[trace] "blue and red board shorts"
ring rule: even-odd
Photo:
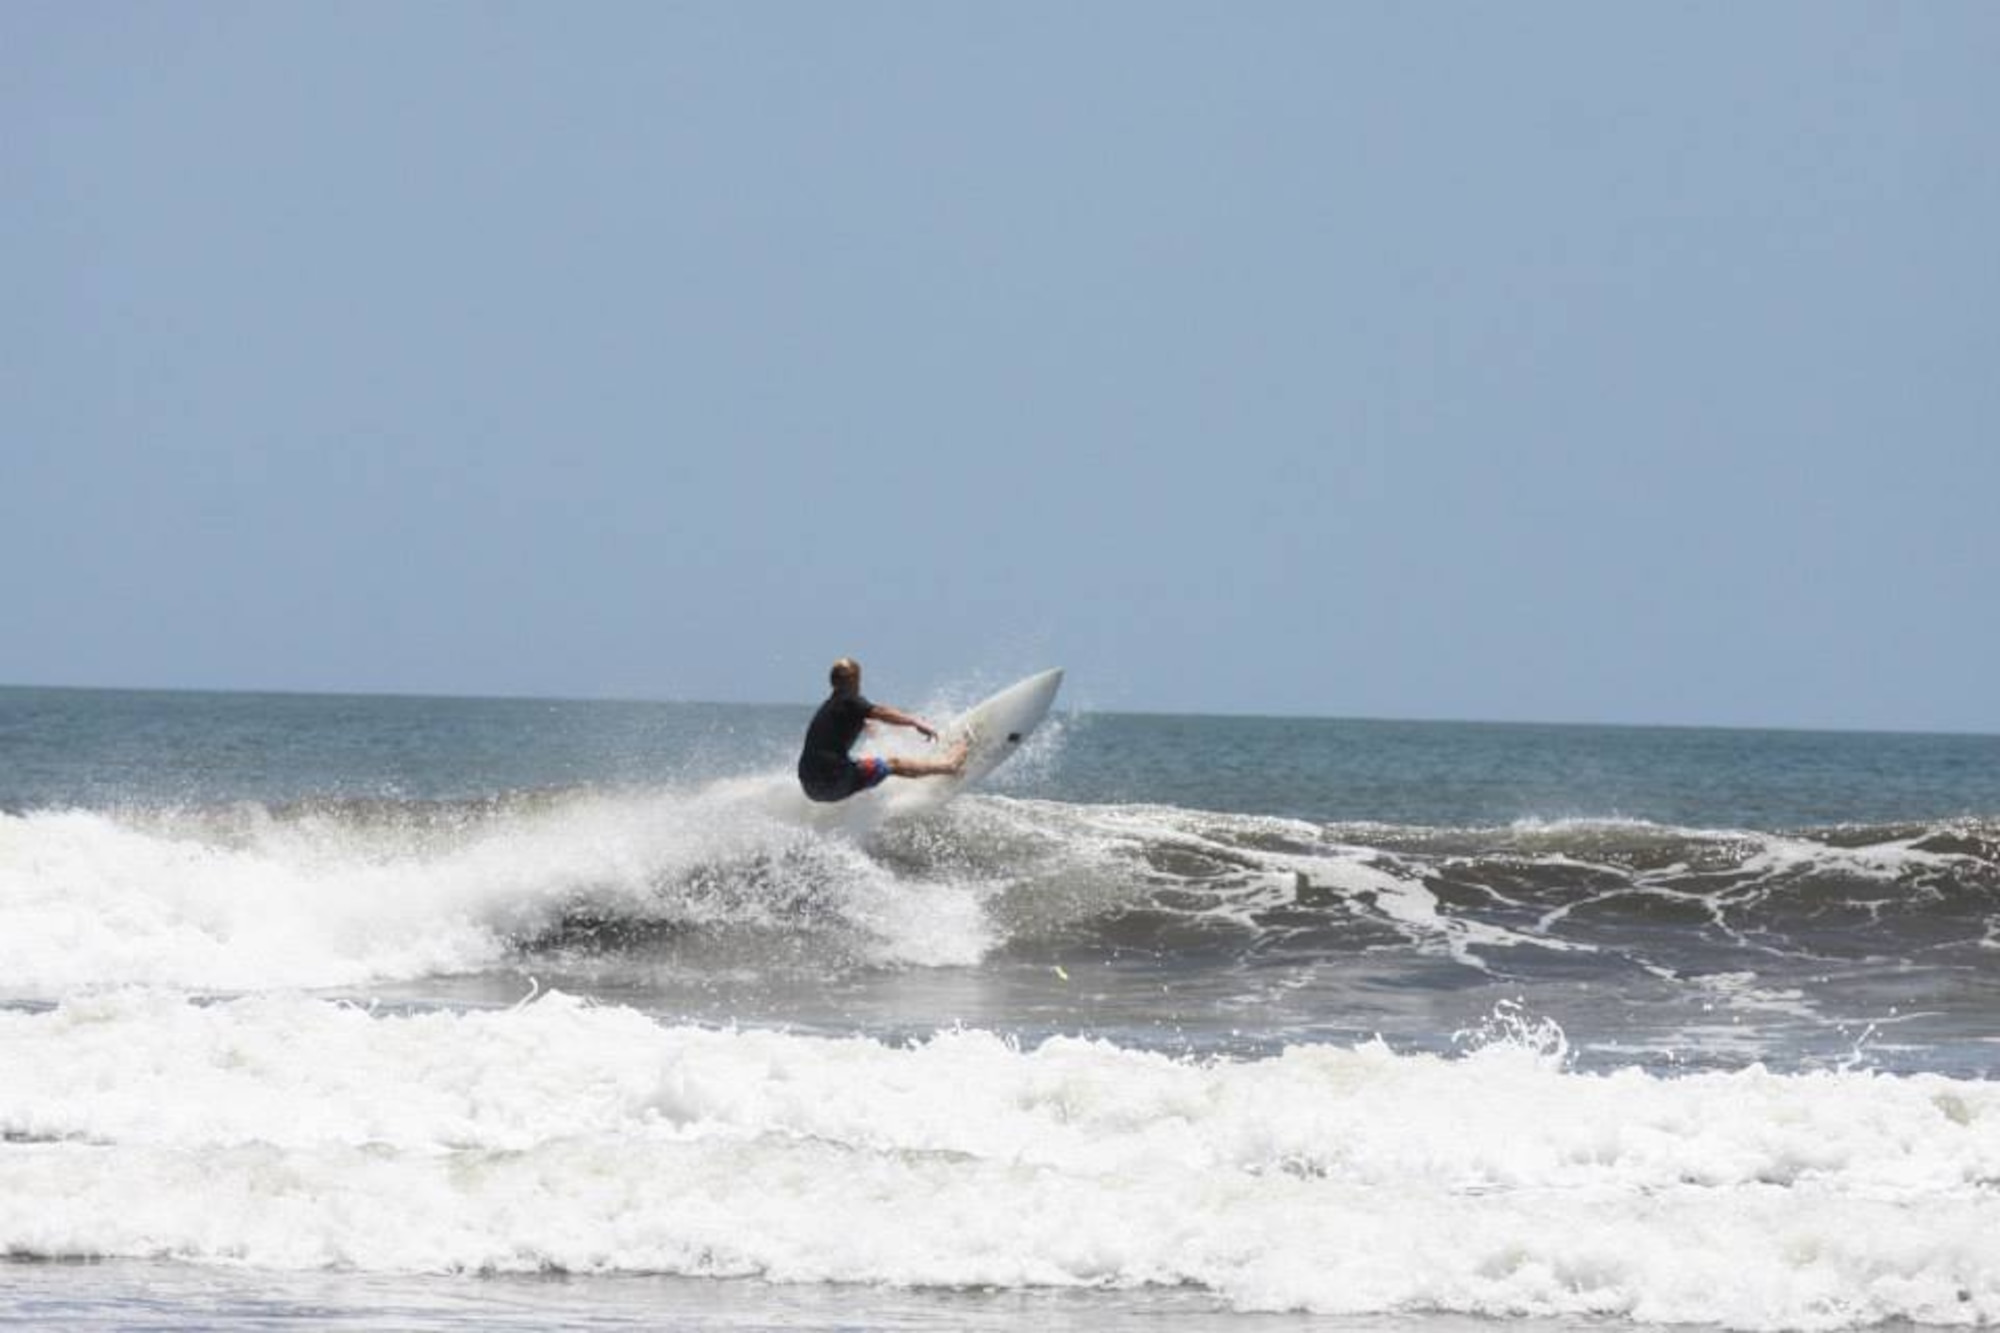
[[[837,774],[813,781],[802,771],[801,779],[806,793],[812,800],[826,802],[837,801],[880,784],[892,774],[888,759],[873,755],[849,760]]]

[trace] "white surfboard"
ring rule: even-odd
[[[963,772],[954,776],[913,779],[892,778],[877,790],[884,812],[891,815],[912,813],[937,807],[990,774],[1021,748],[1049,712],[1064,676],[1059,667],[1025,678],[970,707],[939,729],[937,747],[924,747],[928,754],[947,749],[963,736],[970,743]]]
[[[998,692],[961,714],[940,732],[940,741],[948,746],[965,736],[970,743],[964,771],[955,777],[935,780],[960,789],[986,776],[1017,751],[1048,714],[1063,679],[1063,669],[1055,668],[1033,675]]]

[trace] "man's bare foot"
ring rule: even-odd
[[[936,759],[921,759],[904,756],[890,756],[887,761],[893,774],[909,778],[955,776],[963,771],[972,738],[966,735],[956,740],[945,755]]]

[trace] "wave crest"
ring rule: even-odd
[[[2000,827],[1981,821],[1768,833],[1601,822],[1521,825],[1483,830],[1337,825],[1146,806],[1089,806],[978,795],[886,822],[855,809],[827,827],[781,779],[728,780],[695,790],[573,791],[467,803],[354,802],[194,811],[48,812],[0,816],[0,974],[17,997],[55,998],[83,986],[145,983],[215,991],[358,986],[581,959],[649,961],[667,950],[688,967],[966,966],[990,955],[1233,958],[1249,964],[1405,950],[1484,971],[1632,967],[1683,974],[1741,970],[1741,957],[1826,960],[1913,956],[1983,965],[2000,942]]]

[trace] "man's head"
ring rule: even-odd
[[[841,692],[851,692],[859,689],[861,678],[861,667],[857,661],[849,657],[842,657],[832,664],[829,675],[830,682],[834,690]]]

